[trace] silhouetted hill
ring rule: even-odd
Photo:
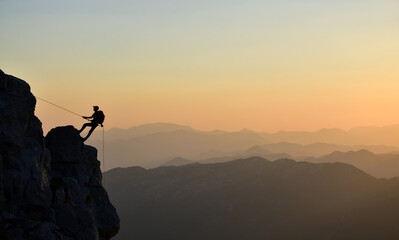
[[[351,151],[356,151],[366,149],[372,152],[377,153],[386,153],[394,151],[397,148],[387,146],[369,145],[361,145],[347,146],[343,145],[322,143],[318,142],[319,143],[305,144],[307,145],[284,142],[279,142],[281,143],[268,144],[261,146],[265,150],[277,153],[286,153],[295,157],[301,157],[305,156],[310,157],[318,157],[329,154],[336,151],[346,152]]]
[[[226,162],[242,158],[259,157],[272,161],[285,158],[290,159],[293,157],[288,154],[284,153],[274,153],[259,146],[255,146],[246,150],[241,153],[234,153],[230,156],[219,157],[211,158],[204,160],[198,161],[198,163],[219,163]]]
[[[254,146],[242,152],[238,153],[229,153],[232,155],[220,157],[215,157],[203,160],[197,161],[190,160],[183,158],[178,157],[170,160],[160,166],[181,166],[193,163],[200,163],[204,164],[209,163],[221,163],[230,161],[242,158],[259,157],[272,161],[280,159],[287,158],[287,159],[292,158],[290,155],[283,153],[274,153],[264,149],[258,146]],[[217,155],[224,154],[229,154],[224,152],[216,152],[213,154]],[[213,153],[208,153],[211,154]]]
[[[390,178],[399,176],[399,154],[375,154],[370,152],[366,150],[358,150],[360,151],[341,152],[337,151],[327,155],[317,158],[312,157],[303,159],[306,161],[319,163],[326,162],[338,162],[347,163],[353,165],[374,176],[380,178]]]
[[[226,157],[212,158],[200,161],[197,162],[200,163],[205,164],[210,163],[221,163],[235,160],[241,157],[243,158],[254,157],[261,157],[268,160],[272,161],[285,158],[290,159],[291,157],[290,155],[282,153],[283,154],[267,154],[263,155],[259,154],[239,154],[235,156]]]
[[[313,162],[342,162],[354,165],[359,168],[376,177],[393,177],[399,175],[399,154],[379,154],[377,155],[362,148],[366,147],[377,151],[382,150],[389,150],[391,147],[379,146],[346,146],[333,144],[317,143],[305,145],[281,142],[283,143],[272,144],[268,144],[261,146],[255,146],[243,151],[236,151],[231,153],[214,151],[208,155],[223,156],[219,157],[213,157],[203,160],[190,160],[190,162],[179,164],[179,166],[194,162],[203,163],[218,163],[230,161],[241,158],[257,157],[261,157],[271,161],[284,158],[295,159],[295,160]],[[285,153],[273,153],[275,152],[287,152]]]
[[[281,240],[322,239],[340,240],[344,239],[396,239],[398,233],[396,223],[399,201],[394,201],[399,191],[399,184],[397,180],[379,180],[370,176],[354,167],[343,163],[327,163],[317,164],[283,159],[272,162],[261,158],[249,158],[217,164],[194,164],[178,167],[163,167],[147,170],[140,168],[113,169],[105,174],[107,186],[112,200],[120,210],[120,214],[122,225],[120,234],[114,239],[167,239],[252,239],[277,239]],[[374,222],[374,215],[388,220],[382,224]],[[387,203],[395,211],[389,212],[383,203]],[[379,238],[372,234],[379,233]],[[367,217],[361,221],[362,217]]]

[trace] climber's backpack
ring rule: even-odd
[[[100,111],[97,111],[96,115],[96,119],[99,124],[102,124],[104,122],[105,116],[103,112],[104,111],[98,110]]]

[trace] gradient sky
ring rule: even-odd
[[[348,128],[363,125],[386,125],[399,123],[399,0],[248,0],[244,1],[226,0],[169,0],[124,0],[120,1],[98,0],[23,0],[0,0],[0,68],[5,72],[23,79],[29,83],[34,94],[83,115],[91,115],[93,105],[98,105],[106,112],[106,127],[127,128],[136,125],[155,122],[170,122],[188,125],[201,130],[237,130],[244,128],[260,131],[295,130],[314,130],[326,127]],[[56,125],[72,124],[79,128],[84,120],[39,101],[35,112],[42,121],[45,132]]]

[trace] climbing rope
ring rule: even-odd
[[[104,234],[106,234],[107,224],[107,217],[106,198],[107,196],[105,188],[105,178],[104,174],[102,176],[102,183],[104,191]],[[103,125],[102,143],[102,156],[103,174],[104,172],[105,174],[105,128]],[[45,102],[61,109],[77,116],[81,117],[83,116],[79,114],[51,102],[42,98],[35,96],[36,98]]]
[[[80,117],[81,117],[83,116],[79,114],[65,108],[51,102],[39,97],[35,96],[36,98],[41,100],[52,105],[57,107],[61,109],[71,113]]]
[[[107,207],[106,203],[107,195],[105,188],[105,152],[105,130],[103,125],[103,144],[102,149],[103,159],[103,169],[102,182],[104,193],[104,235],[106,235],[107,229]],[[107,238],[107,236],[103,236],[106,238]]]
[[[105,128],[103,125],[102,129],[103,127],[103,139],[102,146],[102,150],[103,160],[102,158],[103,162],[103,172],[105,172],[105,156],[104,158],[105,154]]]

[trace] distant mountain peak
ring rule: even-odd
[[[354,151],[343,152],[341,151],[335,151],[328,155],[333,156],[345,156],[345,155],[349,156],[353,155],[362,156],[375,156],[375,154],[365,149],[360,149],[362,150]]]
[[[180,157],[175,157],[177,158],[174,158],[168,161],[161,165],[164,166],[181,166],[189,164],[194,163],[193,161]]]
[[[241,133],[257,133],[247,128],[244,128],[239,131]]]

